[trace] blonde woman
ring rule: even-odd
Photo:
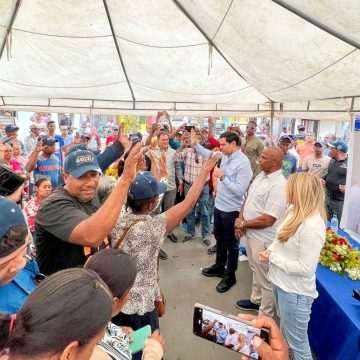
[[[287,200],[289,207],[277,231],[276,238],[267,250],[259,253],[259,261],[270,261],[269,278],[272,283],[272,289],[276,307],[280,320],[281,330],[289,345],[295,359],[308,360],[312,359],[307,332],[313,300],[318,296],[316,289],[315,274],[320,253],[325,241],[326,217],[324,206],[324,193],[318,178],[311,174],[304,172],[292,174],[288,179],[287,186]]]

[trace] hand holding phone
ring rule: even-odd
[[[260,359],[259,353],[255,349],[253,342],[254,339],[258,339],[262,346],[262,343],[269,343],[269,339],[270,335],[268,330],[264,327],[256,327],[257,323],[250,322],[245,319],[239,318],[223,313],[219,311],[200,304],[195,304],[194,308],[193,327],[194,334],[205,339],[224,347],[240,353],[252,359]],[[278,360],[286,360],[281,358]]]
[[[133,354],[140,352],[143,348],[146,340],[151,334],[151,329],[150,324],[146,326],[141,328],[131,333],[130,335],[133,340],[129,345],[130,351]]]
[[[253,345],[262,360],[268,360],[272,359],[279,360],[289,360],[288,346],[287,343],[282,335],[280,330],[273,319],[263,315],[257,316],[245,314],[239,314],[238,317],[242,320],[246,321],[256,328],[261,329],[263,328],[268,329],[269,337],[268,341],[261,339],[261,337],[255,336],[253,340]]]

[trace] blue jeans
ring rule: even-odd
[[[310,318],[312,304],[314,299],[311,297],[294,293],[290,293],[286,292],[277,286],[273,284],[272,288],[275,304],[280,321],[280,328],[283,335],[287,341],[291,352],[292,352],[296,360],[312,360],[312,356],[308,338],[308,325]]]
[[[235,230],[234,226],[236,218],[240,215],[238,211],[228,212],[221,211],[215,207],[214,210],[214,234],[216,241],[216,265],[220,268],[224,269],[227,264],[227,274],[233,275],[237,269],[238,264],[239,250],[239,239],[235,235]]]
[[[203,237],[209,235],[210,223],[209,213],[208,209],[209,187],[207,183],[203,189],[202,193],[201,193],[197,203],[199,207],[201,223],[201,232]],[[194,237],[195,233],[195,216],[196,204],[187,216],[187,232]],[[185,197],[192,186],[186,183],[185,183]]]

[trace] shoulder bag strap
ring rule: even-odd
[[[124,232],[122,234],[115,244],[114,249],[118,249],[122,242],[125,238],[129,231],[132,227],[134,225],[142,221],[145,221],[142,219],[137,219],[132,222],[129,227],[125,228]]]

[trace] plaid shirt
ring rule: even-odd
[[[193,184],[198,178],[201,169],[203,165],[207,158],[202,157],[194,148],[189,148],[189,147],[179,152],[175,153],[174,158],[174,162],[179,162],[184,161],[184,179],[186,183]],[[207,179],[209,181],[209,175]]]

